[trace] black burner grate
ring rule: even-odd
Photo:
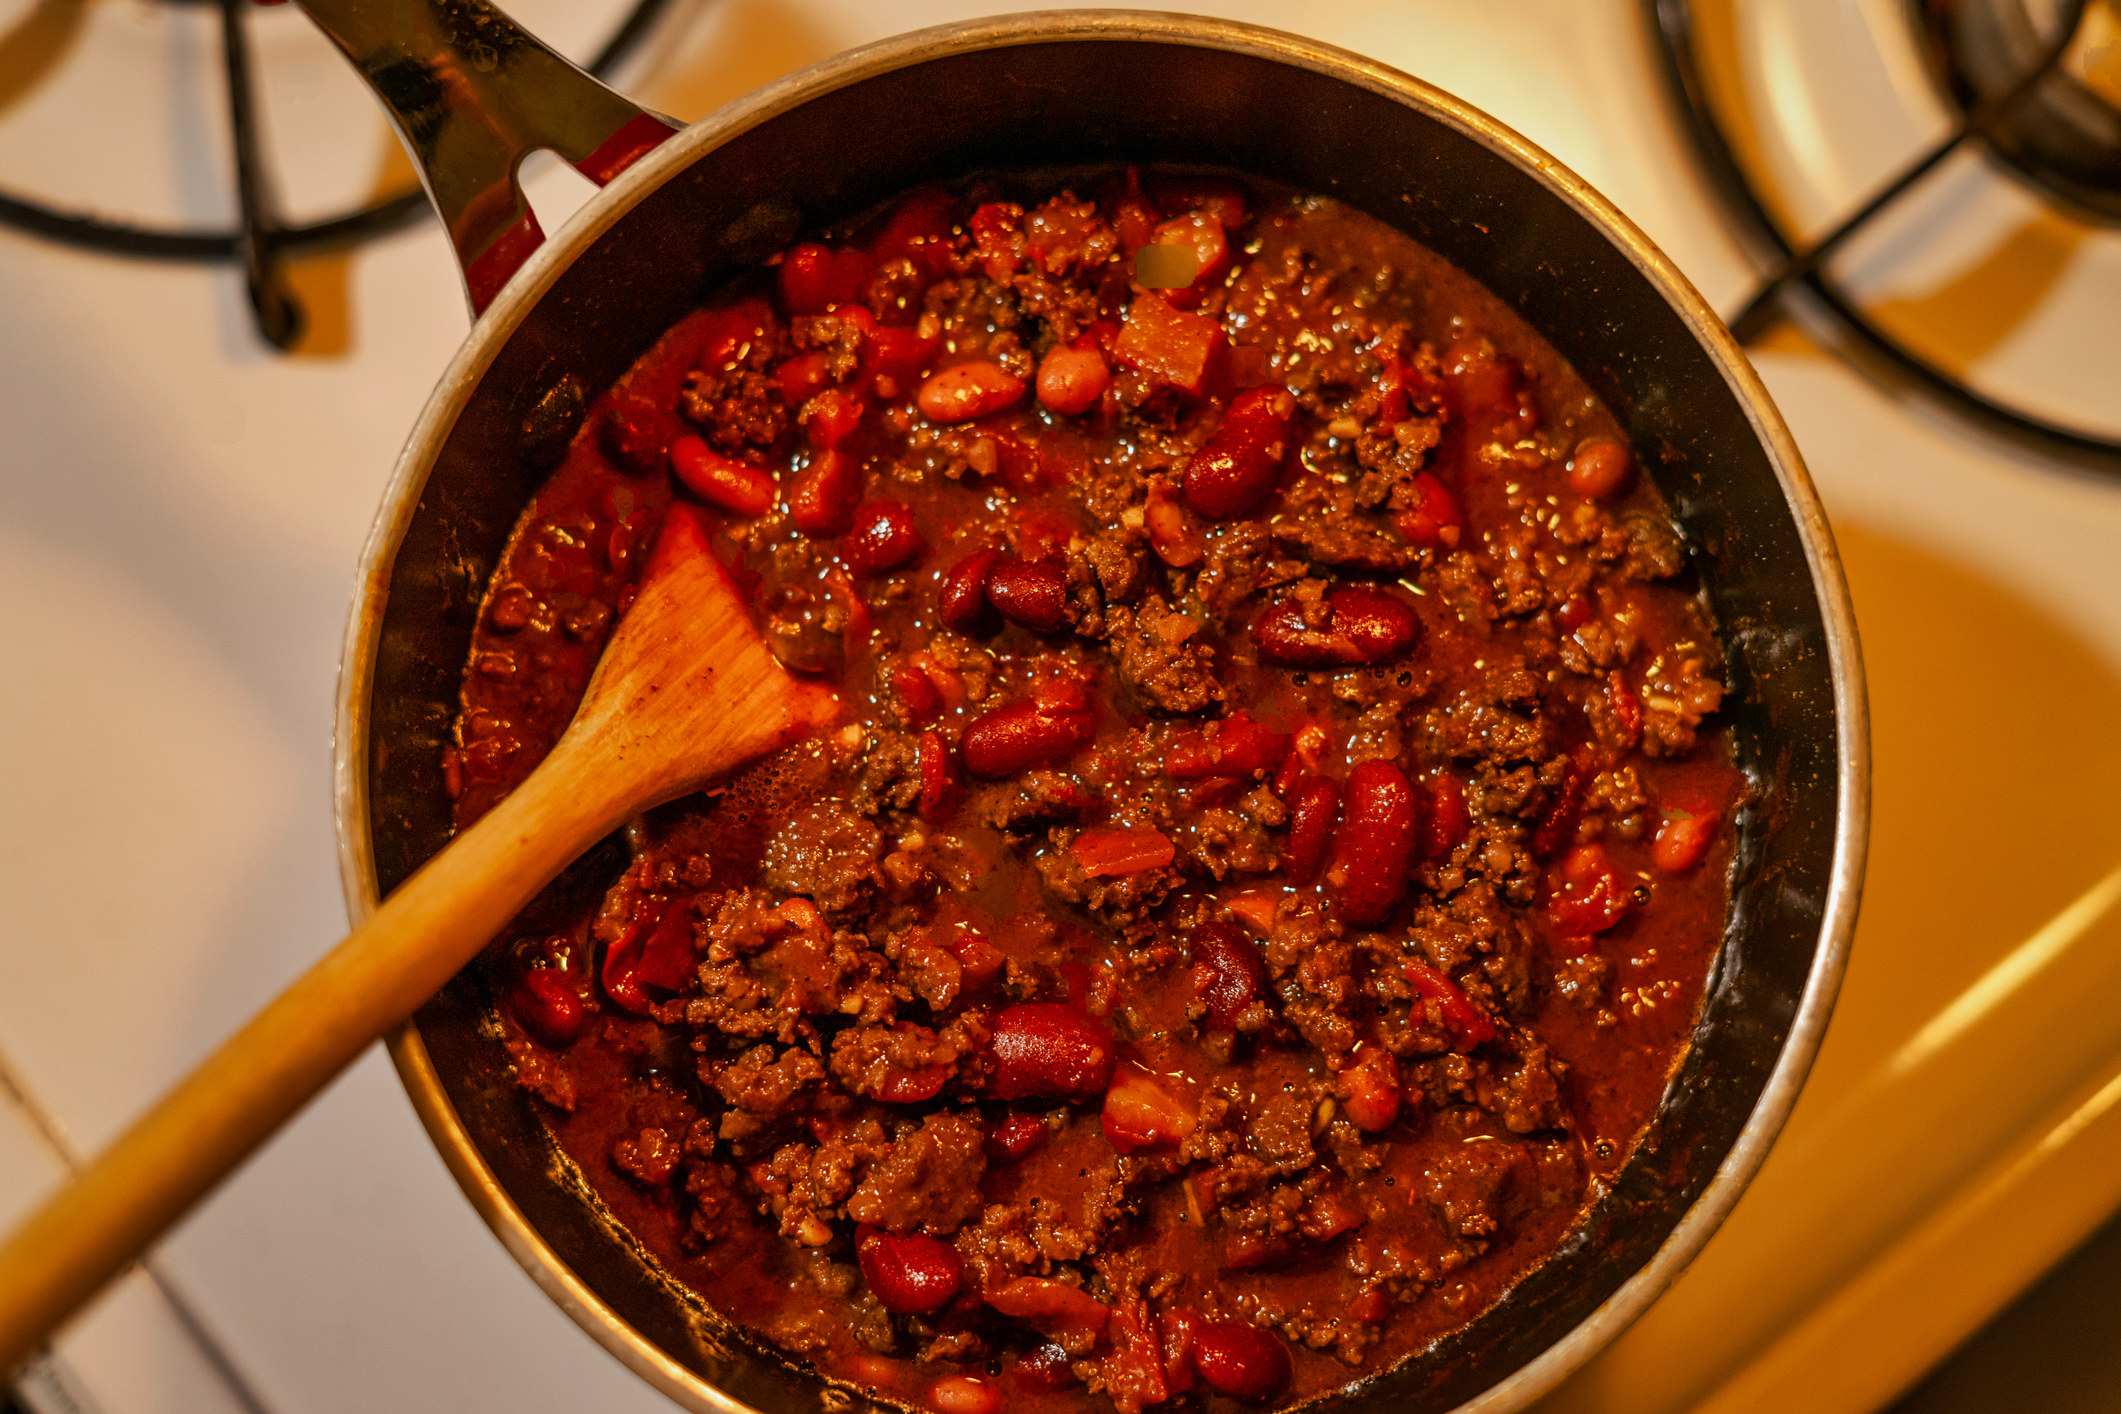
[[[1825,268],[1826,257],[1915,187],[1944,158],[1970,140],[1992,147],[1991,136],[2052,78],[2064,47],[2054,43],[2012,81],[1992,86],[1982,100],[1963,109],[1958,127],[1942,144],[1923,155],[1826,238],[1803,248],[1781,230],[1737,154],[1714,110],[1697,53],[1693,0],[1645,0],[1676,109],[1717,199],[1750,254],[1768,271],[1759,290],[1731,323],[1743,343],[1755,341],[1788,312],[1791,292],[1801,289],[1863,367],[1900,386],[1911,386],[1971,423],[2039,453],[2110,475],[2121,476],[2121,443],[1993,399],[1884,331],[1840,289]],[[2066,31],[2073,31],[2084,0],[2065,6]]]
[[[244,265],[250,301],[261,336],[275,348],[290,349],[303,331],[303,312],[282,278],[281,261],[291,254],[341,249],[399,229],[429,209],[425,194],[416,188],[350,212],[304,225],[281,225],[270,212],[259,152],[256,96],[250,70],[246,14],[254,0],[172,0],[176,3],[210,6],[220,9],[241,224],[233,229],[174,229],[153,227],[65,211],[0,190],[0,223],[77,247],[142,258],[192,262],[234,262]],[[586,68],[600,79],[625,61],[667,7],[670,0],[638,0]]]

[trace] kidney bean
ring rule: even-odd
[[[925,553],[926,543],[914,522],[911,511],[904,503],[890,500],[870,500],[859,505],[852,513],[850,528],[840,546],[840,557],[849,570],[857,576],[872,577],[905,567]]]
[[[992,1067],[988,1093],[1005,1100],[1032,1098],[1088,1099],[1102,1093],[1111,1079],[1116,1058],[1111,1041],[1084,1013],[1060,1003],[1020,1003],[1003,1009],[993,1020],[989,1045]]]
[[[606,405],[598,416],[596,428],[598,444],[608,458],[622,471],[636,475],[658,472],[665,463],[667,449],[679,430],[674,414],[649,400],[634,396],[621,396]]]
[[[1110,1319],[1111,1310],[1077,1288],[1058,1281],[1026,1276],[1019,1277],[986,1294],[987,1304],[1048,1334],[1083,1332],[1094,1336],[1103,1332]]]
[[[1564,777],[1535,828],[1530,843],[1534,857],[1548,859],[1573,842],[1582,813],[1584,795],[1590,774],[1582,762],[1572,756]]]
[[[803,407],[801,415],[809,445],[816,451],[832,450],[844,446],[861,426],[868,409],[862,399],[844,390],[829,387],[809,399]]]
[[[1160,1147],[1175,1147],[1197,1129],[1198,1117],[1192,1105],[1172,1088],[1169,1082],[1133,1061],[1118,1062],[1104,1097],[1101,1124],[1108,1141],[1121,1153],[1129,1154]]]
[[[917,404],[924,415],[935,422],[956,423],[990,415],[1014,406],[1026,393],[1026,384],[989,360],[974,360],[942,369],[926,378],[917,395]]]
[[[873,269],[870,255],[860,250],[833,251],[823,245],[809,241],[792,247],[784,256],[778,275],[783,299],[791,314],[814,315],[857,300]]]
[[[1185,1394],[1193,1388],[1196,1373],[1193,1362],[1194,1338],[1203,1320],[1198,1312],[1190,1308],[1174,1307],[1163,1311],[1157,1319],[1167,1390],[1173,1396]]]
[[[1284,873],[1291,885],[1304,886],[1316,879],[1325,861],[1339,812],[1341,791],[1339,785],[1329,778],[1318,777],[1298,787],[1289,803],[1289,826],[1281,861]]]
[[[1213,921],[1196,928],[1190,940],[1193,991],[1219,1026],[1234,1027],[1252,1005],[1270,996],[1270,979],[1258,948],[1235,929]]]
[[[1165,774],[1174,779],[1196,779],[1207,776],[1249,777],[1278,768],[1287,754],[1291,738],[1285,734],[1273,732],[1240,709],[1198,730],[1184,732],[1173,738],[1166,750]]]
[[[961,632],[970,632],[979,628],[987,610],[986,587],[993,568],[1004,557],[996,549],[980,549],[962,558],[945,573],[938,593],[938,616],[945,626]]]
[[[1350,1065],[1341,1071],[1337,1079],[1337,1091],[1341,1098],[1343,1110],[1357,1127],[1367,1133],[1383,1132],[1396,1120],[1401,1104],[1401,1080],[1398,1062],[1391,1052],[1373,1042],[1363,1042],[1356,1048]]]
[[[1051,633],[1067,625],[1067,575],[1063,564],[1057,557],[1028,561],[1011,556],[995,560],[986,577],[986,597],[1003,616],[1037,632]]]
[[[1090,742],[1095,732],[1095,715],[1087,710],[1044,711],[1036,701],[1019,700],[995,709],[974,720],[964,731],[960,750],[967,770],[983,779],[1001,779],[1037,767],[1062,765]]]
[[[1170,839],[1157,830],[1145,829],[1092,829],[1083,831],[1072,843],[1071,850],[1087,877],[1121,876],[1166,867],[1175,860],[1175,847]]]
[[[1282,1342],[1272,1334],[1238,1321],[1204,1322],[1194,1336],[1193,1362],[1202,1379],[1217,1392],[1246,1401],[1262,1401],[1273,1397],[1288,1384],[1293,1372],[1290,1358]]]
[[[1448,858],[1470,831],[1470,818],[1462,782],[1450,772],[1441,772],[1423,783],[1426,800],[1421,856],[1425,860],[1438,860]]]
[[[856,1237],[857,1258],[866,1284],[886,1309],[899,1314],[925,1314],[939,1310],[957,1297],[963,1281],[963,1263],[956,1250],[944,1241],[917,1233],[898,1235],[865,1226],[858,1229]]]
[[[1154,551],[1164,563],[1174,568],[1187,568],[1199,563],[1206,556],[1205,542],[1191,515],[1181,503],[1178,490],[1160,477],[1149,481],[1144,509],[1145,523]]]
[[[1049,1133],[1043,1116],[1034,1114],[1011,1114],[999,1121],[989,1130],[984,1145],[985,1152],[995,1163],[1008,1164],[1018,1162],[1042,1146]]]
[[[1632,476],[1634,465],[1632,454],[1627,447],[1610,438],[1591,438],[1579,443],[1565,470],[1571,491],[1593,500],[1606,500],[1624,490]]]
[[[1110,370],[1094,339],[1086,336],[1065,347],[1056,345],[1041,360],[1036,378],[1037,398],[1048,410],[1065,415],[1080,415],[1097,406],[1110,383]]]
[[[563,1049],[577,1039],[586,1027],[587,1013],[585,1001],[577,987],[565,972],[556,969],[536,968],[525,973],[511,999],[510,1010],[525,1030],[541,1043],[552,1049]]]
[[[1423,1001],[1434,1003],[1444,1025],[1452,1031],[1457,1049],[1467,1051],[1495,1036],[1496,1028],[1492,1019],[1473,1005],[1459,988],[1440,972],[1422,962],[1407,959],[1402,965],[1402,971]]]
[[[1288,597],[1273,605],[1253,623],[1251,632],[1263,661],[1286,667],[1312,669],[1363,665],[1396,657],[1412,649],[1422,636],[1421,620],[1410,606],[1384,589],[1363,585],[1345,585],[1326,592],[1322,625],[1307,624],[1301,602]]]
[[[1133,300],[1112,350],[1119,361],[1194,398],[1204,393],[1220,361],[1226,339],[1219,324],[1200,315],[1177,309],[1155,293],[1145,293]]]
[[[947,744],[938,732],[922,731],[916,750],[916,759],[921,787],[916,811],[922,819],[932,825],[945,824],[955,813],[961,797],[957,775]]]
[[[764,514],[776,501],[779,488],[771,476],[759,469],[736,462],[713,451],[697,435],[685,434],[675,439],[668,449],[673,472],[686,487],[705,500],[733,514],[750,518]]]
[[[1342,822],[1336,832],[1326,876],[1335,893],[1343,920],[1366,927],[1383,922],[1404,893],[1421,830],[1420,801],[1403,772],[1388,760],[1370,760],[1355,767],[1346,781]]]
[[[1247,516],[1260,509],[1278,486],[1284,463],[1293,444],[1290,436],[1297,403],[1285,387],[1265,385],[1240,392],[1230,403],[1220,425],[1188,463],[1184,481],[1185,502],[1195,511],[1215,521]]]
[[[854,459],[844,452],[835,450],[817,453],[803,475],[787,493],[786,497],[792,523],[802,533],[815,539],[841,534],[848,526],[860,489],[860,469]]]
[[[1138,1409],[1163,1403],[1169,1396],[1160,1346],[1153,1322],[1145,1308],[1123,1306],[1114,1311],[1106,1334],[1110,1352],[1098,1363],[1107,1394],[1117,1408]]]
[[[1395,523],[1401,534],[1411,542],[1422,546],[1456,549],[1462,535],[1464,522],[1463,512],[1456,498],[1442,482],[1431,473],[1423,472],[1415,477],[1414,488],[1421,497],[1416,504],[1398,513]]]
[[[1556,614],[1557,621],[1563,628],[1572,632],[1590,622],[1595,616],[1595,611],[1589,597],[1581,591],[1570,596],[1565,600]]]
[[[1699,864],[1715,836],[1719,820],[1717,811],[1692,814],[1672,814],[1662,821],[1654,838],[1651,852],[1653,861],[1659,869],[1669,873],[1685,872]]]
[[[954,1375],[937,1380],[929,1389],[928,1404],[940,1414],[996,1414],[1004,1407],[1000,1391],[985,1381],[972,1376]]]

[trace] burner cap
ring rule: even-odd
[[[1984,137],[2002,163],[2045,195],[2084,217],[2104,224],[2121,224],[2121,13],[2110,0],[1916,0],[1924,52],[1947,97],[1963,113],[2011,87],[2040,65],[2073,24],[2080,32],[2052,71],[1996,115]]]

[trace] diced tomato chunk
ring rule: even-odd
[[[1191,1103],[1174,1089],[1172,1082],[1131,1061],[1117,1064],[1103,1104],[1102,1127],[1109,1141],[1122,1153],[1133,1153],[1156,1147],[1174,1147],[1194,1132],[1199,1120]]]
[[[1493,1021],[1470,1002],[1459,988],[1441,973],[1424,963],[1408,960],[1402,964],[1403,972],[1420,998],[1436,1005],[1441,1020],[1453,1033],[1456,1045],[1462,1052],[1493,1038],[1497,1031]]]
[[[1651,851],[1653,862],[1666,873],[1682,873],[1699,864],[1715,837],[1720,820],[1718,812],[1708,811],[1694,814],[1676,813],[1664,819],[1655,836]]]
[[[1221,326],[1203,316],[1174,308],[1168,301],[1154,293],[1143,293],[1133,301],[1113,351],[1122,363],[1196,398],[1206,390],[1226,341]]]
[[[1155,829],[1119,829],[1087,829],[1074,840],[1071,851],[1088,877],[1127,875],[1169,866],[1175,858],[1175,847],[1170,839]]]
[[[1616,925],[1629,909],[1629,893],[1610,864],[1603,846],[1595,842],[1575,847],[1560,861],[1556,883],[1548,904],[1548,916],[1564,938],[1587,939]]]

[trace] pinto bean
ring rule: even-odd
[[[1229,519],[1252,514],[1263,505],[1279,483],[1281,471],[1292,444],[1291,429],[1297,403],[1284,387],[1264,385],[1241,392],[1232,400],[1220,425],[1187,465],[1184,482],[1185,501],[1193,510],[1212,519]]]
[[[1290,801],[1288,833],[1281,860],[1284,873],[1291,884],[1302,886],[1311,883],[1317,876],[1325,860],[1339,812],[1341,791],[1339,785],[1329,778],[1319,777],[1298,786]]]
[[[960,746],[966,770],[985,779],[1002,779],[1036,767],[1061,765],[1090,742],[1095,730],[1095,716],[1088,710],[1045,711],[1036,701],[1020,700],[994,709],[967,725]]]
[[[1002,1009],[993,1020],[989,1046],[993,1067],[988,1084],[989,1094],[1008,1100],[1030,1098],[1087,1099],[1101,1094],[1110,1082],[1116,1058],[1111,1041],[1084,1013],[1060,1003],[1022,1003]]]
[[[1024,397],[1026,384],[989,360],[976,360],[947,367],[926,378],[915,399],[922,413],[935,422],[954,423],[984,417],[1012,407]]]
[[[1205,1322],[1194,1334],[1193,1359],[1201,1378],[1216,1391],[1245,1401],[1261,1401],[1271,1398],[1287,1385],[1294,1371],[1286,1348],[1275,1335],[1238,1321]]]
[[[986,578],[986,597],[1003,616],[1037,632],[1051,633],[1067,625],[1067,576],[1062,561],[1052,557],[1031,561],[1010,557],[995,560]]]
[[[1251,632],[1263,661],[1286,667],[1309,669],[1358,666],[1397,657],[1413,648],[1422,636],[1421,621],[1411,606],[1386,590],[1364,585],[1345,585],[1326,592],[1322,625],[1307,624],[1301,602],[1288,597],[1273,605],[1253,623]]]
[[[866,1227],[858,1230],[856,1242],[858,1262],[867,1286],[887,1310],[900,1314],[925,1314],[938,1310],[956,1298],[963,1281],[963,1263],[954,1247],[938,1239],[917,1233],[897,1235]]]
[[[1334,839],[1327,880],[1335,892],[1343,920],[1366,927],[1383,922],[1404,893],[1420,830],[1420,808],[1411,783],[1397,766],[1386,760],[1367,760],[1354,768],[1346,783],[1343,819]]]
[[[851,528],[842,542],[839,555],[850,571],[858,576],[871,577],[905,567],[923,554],[927,546],[906,504],[889,500],[871,500],[860,505],[853,511]]]

